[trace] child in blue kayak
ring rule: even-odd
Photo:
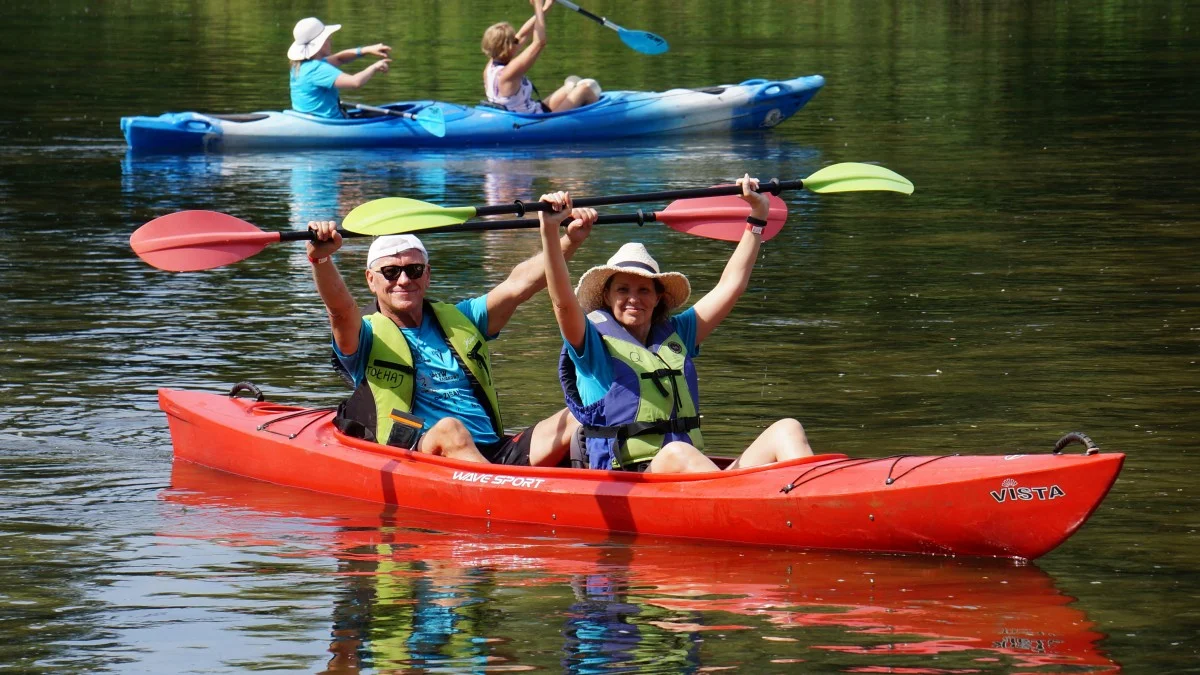
[[[517,31],[507,22],[496,23],[485,31],[481,43],[482,51],[490,58],[483,74],[487,100],[508,110],[521,113],[542,113],[566,111],[596,102],[602,92],[598,83],[593,79],[582,79],[573,75],[546,99],[536,101],[534,87],[526,76],[547,44],[544,13],[553,4],[553,0],[530,0],[535,14]]]
[[[288,50],[288,57],[291,62],[290,79],[291,108],[296,111],[328,118],[343,118],[338,89],[356,89],[364,85],[377,73],[386,73],[389,68],[391,47],[381,43],[332,53],[331,35],[341,28],[340,24],[326,25],[316,18],[310,17],[298,22],[293,30],[294,42]],[[344,74],[339,67],[368,54],[380,58],[363,70],[353,75]]]
[[[677,313],[691,295],[688,279],[678,272],[663,272],[641,243],[626,243],[605,264],[586,271],[573,292],[566,261],[556,245],[560,223],[572,218],[583,223],[595,222],[595,209],[572,209],[570,196],[562,191],[541,196],[556,210],[539,213],[549,295],[565,344],[560,361],[560,378],[569,410],[582,426],[582,458],[590,468],[673,473],[716,471],[719,467],[702,452],[704,441],[700,428],[698,377],[693,363],[700,345],[725,318],[747,288],[769,213],[769,197],[758,192],[758,181],[748,175],[739,180],[743,199],[752,206],[745,230],[716,287],[689,308]],[[765,430],[728,468],[745,468],[813,455],[801,423],[791,418],[777,421]]]

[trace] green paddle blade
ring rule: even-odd
[[[851,162],[833,164],[820,170],[803,179],[804,187],[816,193],[829,193],[855,191],[890,191],[911,195],[915,188],[910,181],[897,173],[881,166],[870,164]]]
[[[476,215],[476,207],[443,207],[408,198],[391,197],[378,199],[364,203],[352,210],[343,220],[342,227],[347,230],[365,235],[378,236],[393,234],[416,233],[427,229],[462,223]]]

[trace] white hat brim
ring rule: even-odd
[[[621,267],[613,265],[600,265],[587,270],[581,277],[575,289],[576,295],[584,312],[589,313],[597,309],[607,309],[603,299],[604,288],[610,277],[617,273],[622,272],[658,280],[662,283],[668,311],[672,311],[685,304],[690,295],[690,284],[686,276],[677,272],[654,273],[634,267]]]
[[[303,61],[309,59],[318,52],[328,37],[341,28],[340,24],[325,25],[323,31],[313,40],[306,43],[294,42],[289,48],[287,54],[289,60],[296,61]]]

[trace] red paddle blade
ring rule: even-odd
[[[740,241],[746,226],[746,219],[751,213],[751,206],[737,196],[720,196],[677,200],[656,214],[656,220],[675,230],[697,236],[733,242]],[[768,219],[762,235],[763,241],[771,239],[780,232],[787,218],[787,205],[779,196],[769,195],[770,205]]]
[[[140,227],[131,235],[130,244],[135,253],[144,261],[157,268],[175,272],[212,269],[233,263],[255,255],[269,244],[280,240],[280,232],[265,232],[250,223],[226,214],[203,210],[188,210],[174,213],[157,218]]]

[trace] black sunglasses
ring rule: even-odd
[[[422,263],[413,263],[404,265],[392,265],[386,266],[374,271],[380,274],[389,282],[393,282],[397,280],[402,272],[411,280],[419,279],[424,276],[426,268],[426,264]]]

